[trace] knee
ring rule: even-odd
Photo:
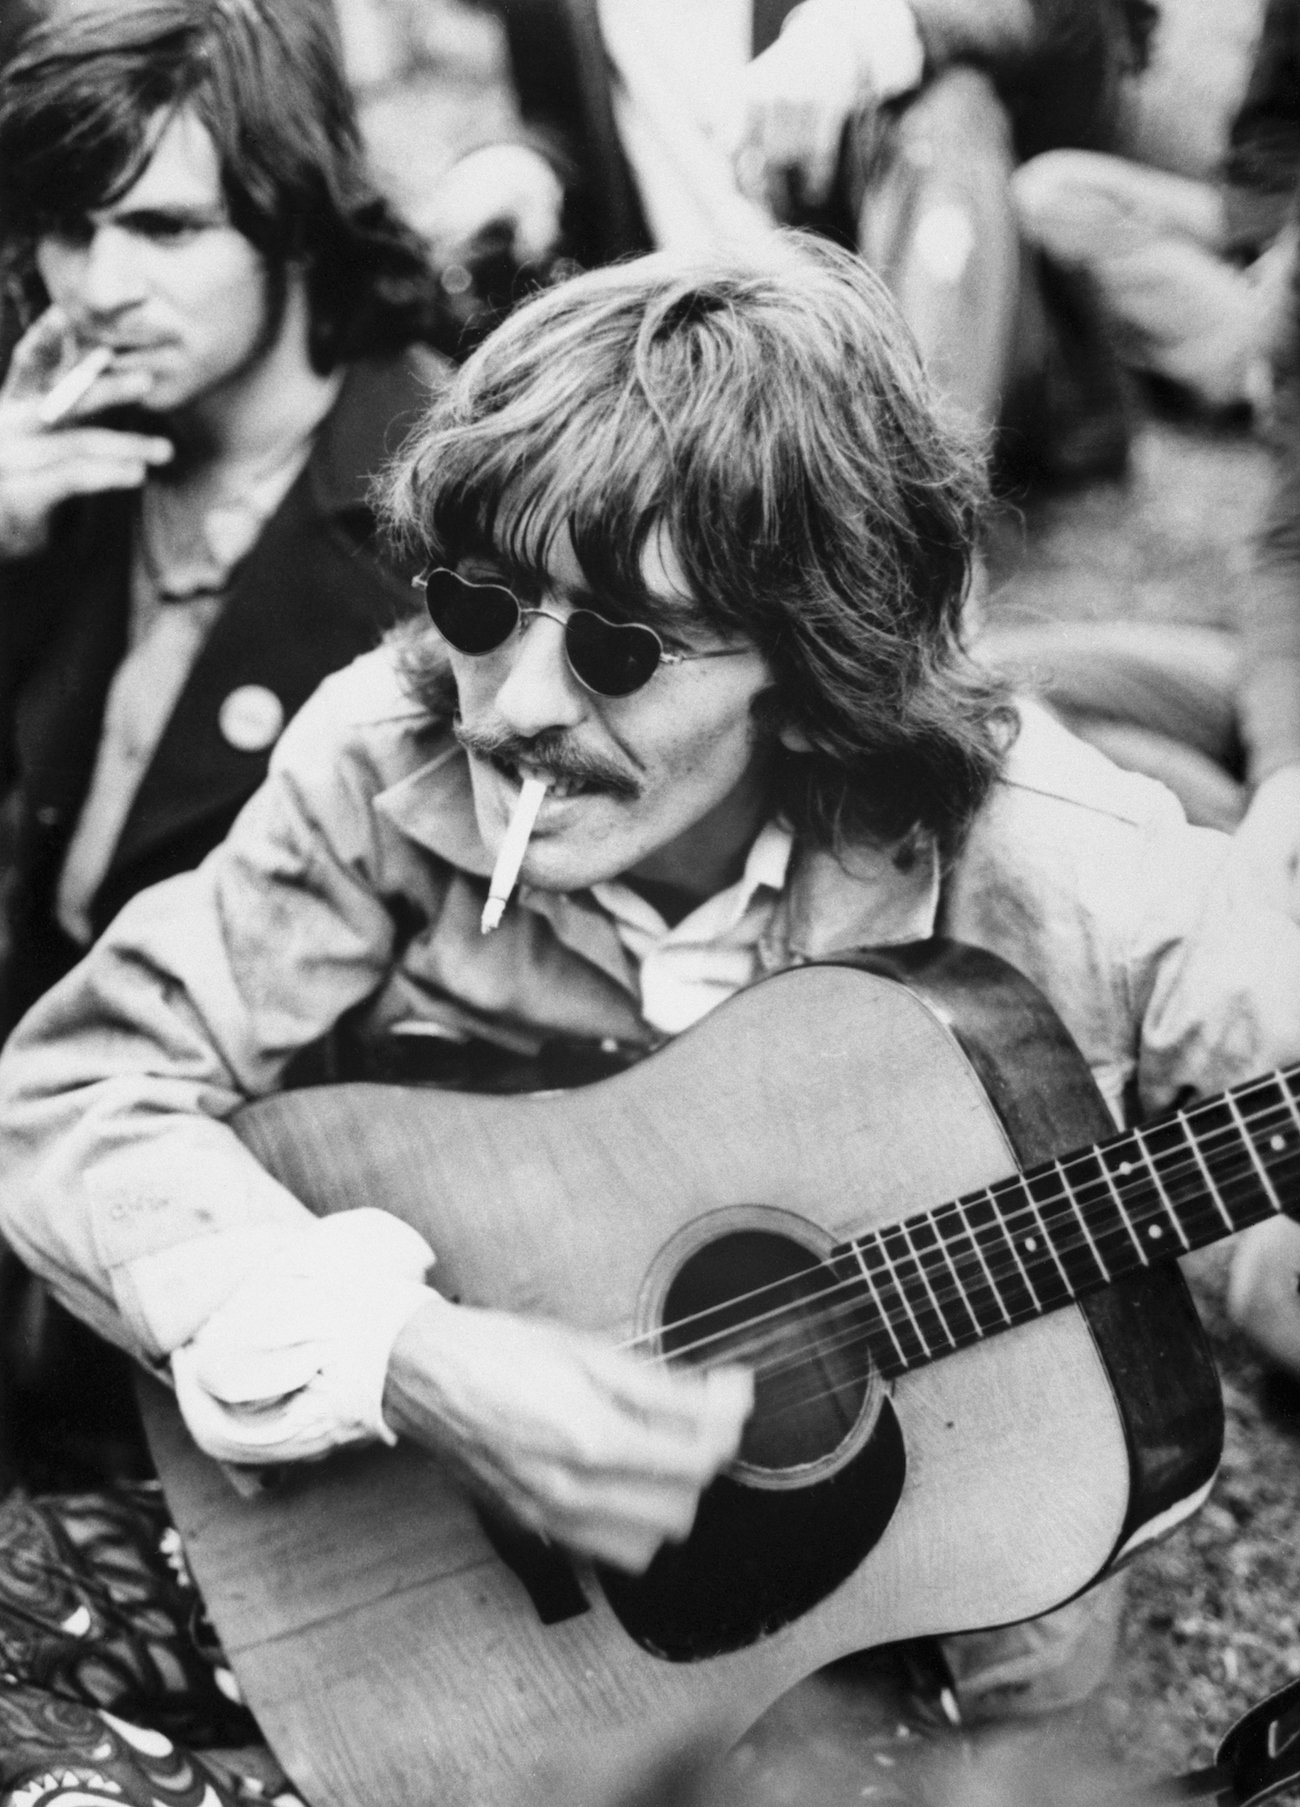
[[[1265,1358],[1292,1376],[1300,1379],[1300,1225],[1286,1218],[1275,1218],[1244,1232],[1236,1239],[1226,1300],[1229,1317]]]
[[[1046,151],[1022,164],[1011,177],[1012,194],[1021,228],[1027,240],[1067,261],[1076,261],[1094,235],[1113,232],[1130,215],[1123,194],[1127,171],[1124,160],[1101,153],[1076,150]]]

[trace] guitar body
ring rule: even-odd
[[[762,1390],[739,1468],[706,1494],[695,1535],[637,1580],[575,1568],[543,1545],[494,1525],[417,1450],[365,1451],[298,1472],[277,1491],[247,1500],[194,1448],[161,1392],[146,1402],[155,1453],[200,1586],[260,1724],[314,1807],[466,1807],[510,1798],[554,1747],[691,1718],[709,1703],[721,1738],[733,1737],[788,1687],[837,1656],[872,1644],[1035,1616],[1085,1588],[1131,1546],[1171,1525],[1205,1493],[1217,1465],[1222,1426],[1218,1384],[1179,1274],[1171,1264],[887,1382],[831,1351],[822,1387]],[[939,1204],[1113,1129],[1079,1056],[1038,993],[991,956],[939,943],[795,969],[751,988],[637,1068],[572,1093],[511,1099],[354,1085],[291,1093],[241,1112],[236,1128],[265,1164],[319,1212],[378,1202],[416,1224],[438,1252],[435,1283],[457,1300],[560,1318],[622,1339],[659,1332],[667,1349],[691,1339],[685,1321],[757,1286],[782,1285],[797,1304],[802,1269],[849,1237]],[[862,1351],[854,1306],[835,1345]],[[789,1337],[810,1335],[794,1309]]]

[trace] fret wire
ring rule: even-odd
[[[984,1274],[988,1291],[1009,1327],[1013,1322],[1013,1318],[994,1279],[983,1252],[971,1227],[965,1208],[965,1201],[959,1197],[949,1208],[958,1216],[963,1227],[963,1232]]]
[[[874,1233],[875,1271],[864,1240],[848,1245],[901,1368],[917,1365],[899,1330],[914,1341],[922,1361],[933,1361],[949,1351],[933,1346],[942,1338],[954,1349],[998,1326],[986,1322],[977,1303],[984,1297],[1007,1326],[1070,1301],[1097,1283],[1072,1279],[1069,1264],[1086,1256],[1104,1282],[1113,1274],[1103,1250],[1105,1235],[1092,1207],[1105,1198],[1125,1240],[1143,1263],[1151,1258],[1137,1228],[1145,1219],[1154,1240],[1163,1219],[1184,1249],[1196,1246],[1184,1228],[1184,1218],[1201,1205],[1230,1232],[1239,1227],[1230,1203],[1244,1186],[1251,1201],[1263,1190],[1275,1211],[1283,1207],[1255,1140],[1267,1115],[1281,1116],[1300,1132],[1300,1107],[1287,1075],[1275,1074],[1143,1130],[1135,1127],[1123,1138],[1053,1160],[1028,1175],[1021,1174]],[[1198,1174],[1197,1195],[1176,1206],[1167,1181]],[[1231,1154],[1245,1155],[1238,1172],[1216,1175],[1209,1162]],[[1041,1185],[1054,1178],[1062,1190],[1044,1198],[1030,1189],[1030,1179]],[[1145,1189],[1145,1202],[1135,1204],[1127,1179],[1137,1173]],[[887,1311],[881,1289],[886,1278],[903,1315]],[[1152,1136],[1171,1135],[1177,1139],[1157,1153]],[[1215,1240],[1220,1232],[1203,1227],[1196,1240]],[[1080,1179],[1085,1161],[1094,1164],[1088,1179]],[[1063,1205],[1070,1216],[1064,1225],[1055,1207]],[[1079,1230],[1082,1240],[1070,1243],[1071,1228]],[[1227,1120],[1207,1124],[1211,1111]],[[1013,1227],[1016,1215],[1025,1220],[1024,1230]],[[1123,1150],[1120,1168],[1110,1165]],[[1141,1157],[1136,1169],[1128,1151]]]
[[[1252,1136],[1246,1125],[1234,1094],[1230,1091],[1226,1096],[1226,1102],[1230,1112],[1240,1127],[1241,1134],[1253,1165],[1259,1177],[1260,1182],[1276,1211],[1281,1215],[1283,1208],[1266,1169],[1260,1158]]]
[[[961,1280],[948,1257],[931,1214],[924,1218],[906,1220],[903,1227],[918,1261],[937,1313],[948,1332],[954,1348],[970,1342],[972,1331],[977,1338],[983,1334],[966,1301]],[[944,1269],[951,1277],[951,1288],[942,1278]],[[950,1311],[957,1313],[958,1322],[955,1327],[949,1316]],[[938,1269],[932,1280],[930,1268]],[[929,1241],[918,1241],[923,1234]]]
[[[1102,1255],[1088,1219],[1087,1211],[1072,1182],[1066,1175],[1062,1158],[1057,1158],[1053,1164],[1063,1186],[1074,1219],[1082,1229],[1085,1240],[1104,1281],[1109,1282],[1113,1276]]]
[[[890,1310],[889,1317],[892,1333],[899,1345],[905,1368],[909,1369],[918,1365],[915,1356],[909,1355],[904,1345],[902,1332],[906,1332],[919,1349],[922,1360],[932,1360],[932,1353],[921,1332],[895,1266],[884,1244],[885,1227],[872,1234],[870,1252],[876,1256],[880,1265],[878,1272],[888,1283],[891,1295],[901,1303],[904,1315],[900,1316],[896,1311]]]
[[[1207,1102],[1198,1112],[1201,1132],[1196,1138],[1197,1153],[1205,1170],[1212,1172],[1219,1198],[1233,1230],[1237,1231],[1272,1213],[1268,1189],[1261,1186],[1256,1152],[1249,1134],[1244,1131],[1234,1094],[1228,1093]]]
[[[1183,1142],[1190,1148],[1195,1162],[1205,1181],[1212,1201],[1230,1232],[1235,1232],[1236,1226],[1223,1200],[1217,1185],[1202,1154],[1198,1140],[1193,1136],[1184,1113],[1179,1111],[1174,1119],[1182,1133]]]
[[[1162,1182],[1158,1166],[1146,1144],[1140,1127],[1134,1127],[1130,1134],[1130,1139],[1137,1148],[1168,1222],[1185,1250],[1190,1250],[1192,1244]]]
[[[1223,1215],[1204,1179],[1202,1166],[1188,1140],[1180,1118],[1174,1116],[1144,1127],[1142,1134],[1164,1194],[1186,1230],[1193,1247],[1206,1246],[1224,1235]]]
[[[1131,1219],[1124,1199],[1104,1155],[1099,1153],[1098,1162],[1104,1177],[1106,1185],[1122,1224],[1131,1239],[1140,1261],[1145,1265],[1149,1265],[1150,1255],[1138,1235]]]
[[[989,1282],[983,1261],[954,1203],[948,1202],[934,1212],[931,1219],[936,1236],[938,1249],[953,1279],[953,1287],[979,1339],[985,1338],[991,1329],[999,1328],[1006,1317],[1004,1307]]]
[[[865,1237],[854,1240],[849,1246],[856,1261],[861,1275],[867,1286],[878,1320],[887,1332],[896,1355],[900,1371],[906,1371],[910,1364],[895,1328],[895,1320],[885,1306],[865,1258],[864,1249]]]
[[[1085,1181],[1076,1181],[1076,1192],[1080,1195],[1082,1212],[1091,1230],[1100,1260],[1106,1265],[1110,1280],[1148,1264],[1154,1257],[1143,1241],[1108,1157],[1114,1157],[1115,1144],[1106,1143],[1069,1162],[1070,1167],[1088,1173]]]
[[[901,1222],[881,1227],[880,1242],[887,1258],[901,1297],[928,1359],[934,1359],[935,1350],[923,1327],[923,1317],[928,1309],[921,1299],[909,1290],[908,1263],[915,1271],[917,1264],[910,1250],[910,1243]],[[935,1317],[943,1336],[948,1337],[947,1329],[936,1310],[930,1307],[930,1315]],[[904,1248],[900,1257],[890,1243],[897,1245],[900,1241]]]
[[[1076,1297],[1079,1291],[1068,1275],[1054,1241],[1048,1232],[1046,1223],[1023,1175],[1018,1176],[1021,1191],[1028,1203],[1031,1214],[1038,1227],[1041,1240],[1058,1272],[1060,1283],[1069,1299]],[[1036,1250],[1030,1250],[1030,1254],[1036,1254]]]
[[[1285,1074],[1279,1074],[1280,1087],[1289,1109],[1298,1129],[1300,1129],[1300,1108],[1291,1089],[1291,1075]]]
[[[977,1205],[983,1200],[991,1211],[991,1222],[986,1226],[1009,1249],[1019,1274],[1021,1284],[1033,1315],[1041,1315],[1044,1307],[1018,1249],[1014,1238],[997,1208],[997,1201],[991,1187],[973,1196],[972,1203]],[[1011,1322],[1020,1321],[1022,1313],[1012,1312]],[[1015,1276],[1009,1272],[1007,1280],[1014,1280]],[[976,1235],[980,1239],[980,1232],[977,1226]]]

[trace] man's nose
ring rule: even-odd
[[[525,616],[508,655],[512,661],[495,697],[496,714],[520,737],[531,737],[551,729],[575,727],[587,715],[589,696],[572,673],[564,651],[564,624],[549,613]]]
[[[143,291],[139,242],[131,235],[110,222],[95,226],[82,250],[79,286],[81,305],[89,316],[111,317],[140,301]]]

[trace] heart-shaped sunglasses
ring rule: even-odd
[[[590,692],[606,698],[627,697],[647,684],[661,665],[673,665],[693,660],[736,655],[748,647],[724,647],[686,653],[667,651],[659,634],[646,623],[614,623],[592,610],[578,607],[564,617],[540,607],[524,607],[510,590],[497,583],[474,583],[448,568],[429,568],[413,579],[414,586],[424,591],[428,615],[443,638],[456,652],[476,658],[500,650],[528,617],[545,616],[563,626],[566,660],[575,678]]]

